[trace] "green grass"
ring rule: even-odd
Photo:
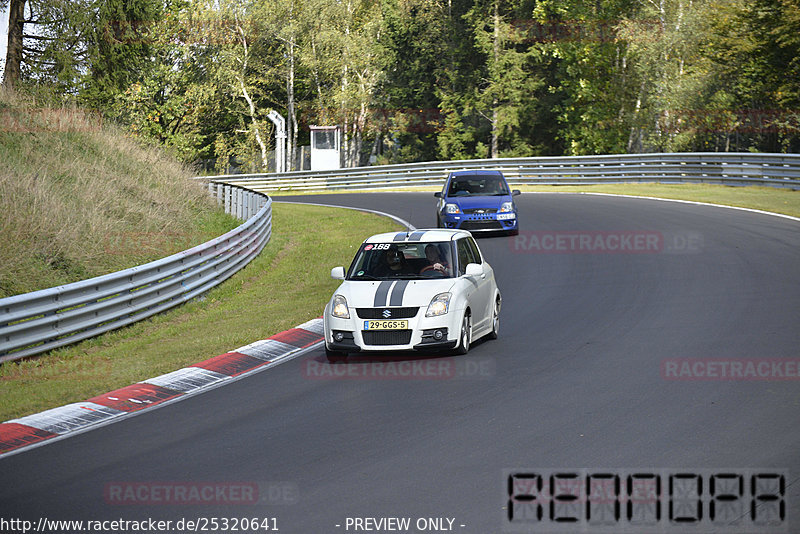
[[[290,328],[321,315],[324,305],[339,282],[330,278],[330,268],[339,265],[348,265],[359,245],[368,234],[397,230],[399,226],[388,219],[365,213],[330,208],[276,204],[273,208],[273,231],[271,240],[260,255],[244,269],[203,297],[169,312],[120,330],[28,360],[0,364],[0,422],[70,403],[79,401],[202,361]]]

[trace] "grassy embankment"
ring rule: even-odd
[[[98,117],[74,108],[47,107],[6,90],[0,90],[0,272],[0,298],[81,280],[148,262],[214,238],[240,223],[217,208],[201,185],[190,181],[192,171],[157,149],[144,147],[113,127],[102,124]]]

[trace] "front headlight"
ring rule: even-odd
[[[332,316],[339,318],[348,319],[350,318],[349,310],[347,304],[345,297],[337,294],[333,297],[331,312]]]
[[[503,202],[500,208],[500,213],[502,213],[513,212],[514,210],[513,202]]]
[[[457,214],[461,213],[460,209],[459,209],[458,205],[450,203],[449,203],[445,205],[445,212],[448,214]]]
[[[441,293],[432,298],[425,315],[427,317],[433,317],[443,315],[447,313],[449,308],[449,302],[451,297],[451,293]]]

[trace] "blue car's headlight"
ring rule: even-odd
[[[513,202],[503,202],[501,206],[499,211],[500,213],[504,213],[513,212],[514,210]]]
[[[461,213],[460,209],[459,209],[458,205],[450,203],[445,204],[445,213],[450,214],[457,214]]]

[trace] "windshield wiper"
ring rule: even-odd
[[[378,281],[382,279],[367,273],[363,273],[361,274],[354,275],[350,278],[352,279],[359,278],[369,278],[369,279]]]
[[[399,278],[404,279],[421,279],[432,280],[444,278],[449,277],[444,275],[440,277],[435,277],[427,275],[421,274],[409,273],[411,274],[404,274],[399,276]]]

